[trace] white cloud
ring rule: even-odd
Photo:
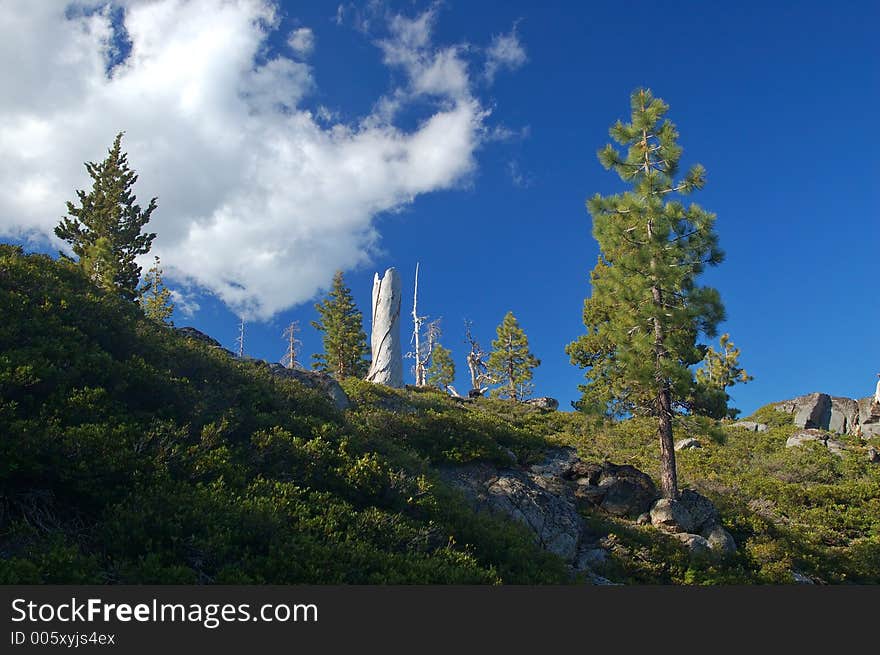
[[[518,161],[514,160],[510,160],[507,164],[507,170],[512,182],[515,187],[523,189],[531,187],[534,182],[534,178],[530,173],[523,171]]]
[[[525,64],[528,58],[525,49],[519,39],[515,25],[509,33],[495,36],[487,50],[487,58],[484,71],[486,78],[491,82],[499,70],[515,70]]]
[[[127,0],[123,22],[132,46],[129,56],[107,75],[108,57],[116,42],[107,9],[88,15],[65,13],[65,3],[11,0],[0,11],[0,70],[6,83],[0,102],[0,182],[8,192],[0,196],[0,234],[49,239],[74,189],[91,187],[82,162],[102,160],[116,132],[126,130],[123,146],[140,177],[135,190],[142,205],[155,195],[160,199],[149,228],[159,234],[153,246],[170,278],[213,292],[236,312],[261,320],[309,298],[330,282],[333,271],[367,263],[380,238],[372,221],[378,214],[400,208],[420,194],[461,185],[475,167],[474,154],[487,133],[486,112],[473,93],[462,46],[438,47],[432,44],[433,9],[413,18],[391,16],[381,50],[385,63],[406,73],[403,85],[377,100],[375,112],[354,124],[330,123],[327,109],[311,112],[302,106],[316,87],[315,73],[308,65],[267,51],[267,41],[280,24],[270,0]],[[395,111],[415,97],[431,103],[431,114],[416,128],[405,130],[394,126]]]
[[[389,23],[390,37],[377,43],[383,51],[385,63],[392,66],[400,66],[406,71],[410,79],[410,90],[413,94],[422,95],[448,96],[454,99],[462,99],[470,96],[470,81],[466,63],[462,57],[464,46],[454,46],[438,49],[431,46],[431,34],[436,17],[436,9],[431,8],[415,18],[410,18],[400,15],[393,16]]]
[[[302,57],[308,57],[313,51],[315,43],[315,39],[313,31],[309,28],[305,27],[301,27],[293,31],[288,38],[288,44],[293,51]]]
[[[175,310],[181,313],[185,318],[191,318],[199,311],[200,306],[193,294],[170,289],[171,297]]]

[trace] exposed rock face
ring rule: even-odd
[[[728,554],[735,551],[734,539],[719,525],[717,512],[709,500],[692,491],[686,490],[679,501],[657,500],[658,492],[650,477],[632,466],[607,463],[588,463],[580,460],[573,448],[552,449],[541,463],[524,468],[498,467],[480,463],[441,470],[443,480],[461,491],[476,510],[499,512],[527,526],[539,546],[562,557],[576,573],[586,573],[589,580],[598,584],[608,584],[607,580],[592,573],[590,569],[603,563],[608,555],[601,539],[588,532],[578,508],[584,505],[597,508],[615,516],[637,519],[643,524],[648,523],[664,507],[671,507],[676,528],[665,530],[678,536],[693,554],[709,552]]]
[[[694,438],[687,438],[679,441],[674,444],[674,450],[677,451],[702,448],[702,443],[698,439]]]
[[[704,557],[709,555],[711,550],[711,544],[707,539],[700,535],[688,533],[678,533],[673,535],[684,544],[690,553],[691,557]]]
[[[611,515],[629,518],[635,518],[648,511],[658,496],[656,486],[648,475],[629,465],[617,465],[607,462],[600,464],[587,464],[579,461],[562,473],[564,478],[574,481],[576,485],[574,492],[575,497],[579,503],[597,507]]]
[[[690,489],[686,489],[680,494],[679,502],[687,511],[693,522],[693,528],[695,532],[702,534],[717,526],[719,522],[719,516],[717,510],[714,505],[709,499]]]
[[[650,514],[652,524],[659,529],[672,533],[689,533],[693,531],[694,527],[694,523],[692,518],[686,508],[677,500],[662,498],[653,505]]]
[[[382,279],[375,273],[372,295],[372,324],[371,341],[372,363],[366,379],[373,382],[396,388],[403,388],[403,371],[402,348],[400,336],[401,280],[394,268],[389,268]]]
[[[297,369],[289,369],[278,363],[269,364],[270,371],[276,376],[295,380],[310,388],[319,390],[329,398],[337,409],[342,410],[348,409],[351,404],[348,396],[336,380],[326,373],[314,371],[308,371]]]
[[[736,427],[756,432],[765,432],[769,427],[765,424],[752,421],[740,421],[733,424],[732,427]]]
[[[175,332],[183,336],[206,344],[218,348],[222,348],[221,344],[211,337],[192,327],[176,327],[173,328]]]
[[[812,441],[818,441],[824,444],[824,443],[828,436],[819,430],[813,429],[809,429],[798,432],[789,437],[786,442],[786,448],[798,447]]]
[[[846,449],[845,445],[841,442],[831,438],[821,430],[815,429],[807,429],[796,433],[789,437],[786,442],[786,448],[800,447],[809,442],[818,442],[825,446],[830,452],[840,457]]]
[[[859,422],[859,408],[858,401],[849,398],[839,397],[831,397],[832,405],[830,419],[827,429],[837,434],[845,434],[852,433]]]
[[[814,585],[815,583],[813,579],[806,575],[797,571],[792,570],[791,573],[793,583],[795,584]]]
[[[859,412],[859,420],[860,436],[864,439],[868,439],[875,436],[880,436],[880,404],[876,403],[871,396],[858,400]]]
[[[839,434],[861,435],[865,439],[875,436],[880,436],[880,405],[872,403],[872,398],[868,397],[857,400],[844,397],[834,397],[821,393],[812,393],[775,404],[776,410],[794,415],[794,422],[796,426],[807,429],[812,428],[820,429]]]
[[[522,401],[526,404],[542,410],[550,411],[554,411],[558,409],[559,403],[556,399],[549,397],[538,397]]]
[[[801,398],[801,402],[794,408],[794,422],[796,426],[803,428],[819,428],[826,429],[830,422],[832,405],[831,397],[827,394],[821,393],[813,393]]]
[[[578,457],[572,449],[559,449],[552,452],[542,464],[524,470],[512,469],[499,469],[483,464],[473,464],[442,471],[443,478],[464,493],[476,510],[485,509],[502,513],[524,524],[533,532],[536,543],[543,548],[558,555],[570,563],[575,564],[584,524],[577,510],[572,489],[560,476],[561,472],[568,469]]]
[[[707,531],[706,538],[710,549],[725,556],[733,555],[736,551],[736,545],[734,540],[728,531],[719,525],[717,525]]]
[[[736,552],[736,544],[729,532],[720,525],[718,512],[711,501],[693,490],[684,490],[678,500],[660,499],[653,506],[650,513],[651,521],[654,526],[673,535],[687,547],[692,557],[703,556],[710,552],[720,556],[729,556]]]

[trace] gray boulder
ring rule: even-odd
[[[686,509],[688,514],[692,520],[692,527],[691,531],[703,534],[705,531],[710,530],[719,523],[719,516],[717,510],[712,502],[704,496],[690,489],[682,491],[678,503]]]
[[[846,445],[838,440],[831,439],[827,433],[817,429],[807,429],[797,432],[788,438],[785,445],[788,448],[800,447],[807,443],[814,442],[820,443],[824,446],[833,454],[841,458],[846,449]]]
[[[329,398],[336,408],[342,411],[350,407],[351,403],[346,393],[335,379],[326,373],[286,368],[279,363],[269,364],[269,369],[272,374],[278,377],[295,380],[307,387],[318,390]]]
[[[861,437],[866,440],[880,435],[880,404],[874,402],[873,397],[867,397],[858,400],[859,410],[859,432]]]
[[[710,529],[703,533],[712,551],[722,556],[730,556],[736,553],[737,547],[735,541],[732,536],[726,529],[719,525],[715,525]]]
[[[707,539],[700,535],[688,533],[679,533],[672,535],[676,538],[688,549],[691,558],[707,557],[711,551],[711,547],[710,543]]]
[[[679,441],[674,444],[674,450],[677,451],[702,448],[702,443],[698,439],[694,438],[687,438]]]
[[[806,396],[803,401],[796,409],[794,413],[794,422],[796,426],[803,428],[818,428],[827,429],[830,422],[832,406],[831,398],[828,394],[820,393],[814,393]]]
[[[843,457],[844,452],[846,451],[846,447],[844,443],[840,441],[833,439],[829,438],[824,442],[829,452],[839,457]]]
[[[474,509],[502,514],[528,527],[537,545],[558,555],[576,568],[578,549],[585,523],[577,510],[572,485],[559,475],[570,468],[576,455],[572,449],[563,448],[552,451],[542,463],[524,470],[511,468],[498,469],[487,464],[474,464],[442,470],[440,475],[449,484],[463,493]]]
[[[549,397],[538,397],[523,401],[524,404],[546,411],[554,411],[558,409],[560,403],[556,399]]]
[[[828,435],[817,429],[808,429],[797,432],[788,438],[785,445],[788,448],[799,447],[809,442],[819,442],[824,445]]]
[[[774,406],[776,410],[794,415],[794,422],[796,426],[803,428],[816,428],[827,429],[830,422],[832,410],[832,400],[828,394],[820,393],[812,393],[778,403]]]
[[[574,493],[577,500],[587,505],[597,507],[607,513],[619,517],[635,518],[649,510],[658,496],[653,480],[645,473],[629,465],[618,465],[608,462],[601,464],[586,464],[579,462],[563,473],[563,477],[574,481],[576,485]]]
[[[769,427],[765,424],[752,421],[740,421],[733,424],[732,423],[732,427],[736,427],[756,432],[765,432]]]
[[[813,585],[815,584],[814,580],[804,574],[794,570],[792,570],[791,573],[792,578],[792,582],[795,584]]]
[[[859,406],[858,401],[849,398],[841,397],[831,397],[832,404],[829,423],[827,428],[829,431],[840,435],[853,433],[857,424],[859,423]]]
[[[867,457],[869,462],[874,464],[880,463],[880,451],[873,447],[869,447],[867,450]]]
[[[575,557],[582,527],[582,520],[573,503],[563,494],[557,496],[558,489],[554,490],[544,488],[526,475],[518,475],[511,473],[499,477],[486,487],[490,506],[494,511],[499,511],[524,524],[532,530],[539,546],[569,561]]]
[[[692,533],[694,529],[694,520],[684,505],[677,500],[662,498],[655,502],[650,511],[651,523],[660,530],[671,533]]]

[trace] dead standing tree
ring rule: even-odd
[[[472,397],[483,395],[488,389],[488,385],[494,382],[488,372],[488,367],[485,360],[486,356],[477,340],[472,334],[471,328],[472,324],[470,320],[465,320],[466,340],[470,347],[467,357],[467,363],[471,378],[471,389],[468,395]]]
[[[302,346],[302,342],[296,337],[300,330],[300,326],[298,321],[292,321],[282,333],[282,337],[287,343],[287,348],[284,355],[281,360],[282,365],[289,369],[293,369],[301,365],[297,358],[297,354],[300,346]]]
[[[418,315],[418,297],[419,263],[417,263],[415,273],[414,296],[412,314],[414,327],[411,341],[415,350],[406,356],[415,360],[414,372],[416,386],[427,386],[427,367],[440,334],[439,319],[429,322],[427,326],[425,343],[421,342],[422,327],[429,317]]]
[[[245,323],[244,318],[240,316],[239,329],[239,334],[236,340],[236,346],[238,358],[243,358],[244,354],[244,345]]]

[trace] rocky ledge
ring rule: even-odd
[[[693,556],[727,556],[736,551],[736,545],[732,537],[720,524],[718,514],[710,500],[691,490],[685,490],[678,501],[660,499],[654,483],[648,475],[632,466],[609,463],[589,463],[581,460],[573,448],[558,448],[550,451],[541,463],[526,467],[498,467],[481,463],[443,469],[440,474],[446,482],[463,493],[475,510],[499,513],[520,522],[529,528],[539,546],[563,558],[575,573],[584,574],[587,580],[601,584],[610,583],[591,570],[610,555],[603,547],[603,540],[587,530],[581,513],[583,509],[597,510],[612,516],[654,526],[682,542]]]
[[[880,435],[880,404],[873,402],[873,398],[869,397],[858,399],[832,396],[818,391],[774,404],[776,410],[794,415],[794,422],[797,427],[807,429],[820,429],[840,435],[847,434],[860,436],[865,439]]]

